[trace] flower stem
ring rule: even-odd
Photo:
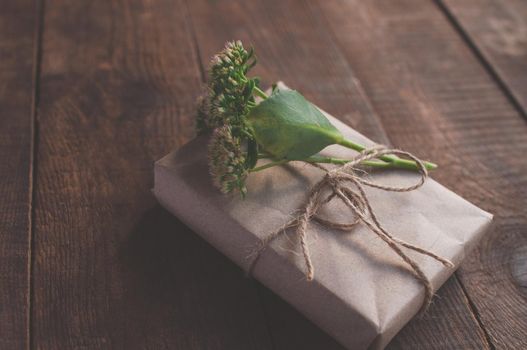
[[[256,95],[264,99],[267,99],[268,97],[268,95],[257,86],[255,86],[253,91],[254,91]]]
[[[415,170],[417,168],[410,168],[405,164],[394,162],[390,162],[370,160],[366,160],[361,162],[362,165],[378,168],[399,168]],[[318,156],[312,156],[305,159],[297,160],[312,163],[323,163],[330,164],[343,165],[351,161],[350,160],[337,158]],[[272,161],[263,165],[249,170],[251,172],[256,172],[270,168],[276,166],[286,164],[291,160],[284,159],[277,161]],[[264,156],[259,156],[259,159],[263,159],[267,157]]]
[[[286,159],[282,159],[284,160],[274,161],[270,162],[261,166],[250,169],[249,172],[255,172],[259,171],[264,170],[271,167],[284,164],[290,161]]]
[[[268,97],[268,95],[255,84],[253,91],[255,94],[263,99],[267,99]],[[241,80],[245,83],[247,83],[249,80],[246,76],[242,75]]]
[[[418,167],[414,160],[403,159],[393,155],[383,155],[378,158],[395,166],[395,167],[400,168],[411,170],[418,170]],[[343,138],[337,143],[345,147],[355,150],[359,152],[364,151],[366,147],[349,140]],[[432,170],[437,168],[436,164],[429,162],[422,162],[428,170]]]
[[[313,163],[325,163],[332,164],[343,165],[351,161],[350,160],[337,158],[317,156],[312,156],[302,161]],[[379,168],[394,168],[399,167],[393,163],[382,161],[367,160],[360,163],[363,165]]]

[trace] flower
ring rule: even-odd
[[[209,72],[213,83],[213,87],[219,87],[221,91],[225,87],[235,89],[241,81],[240,78],[244,78],[250,69],[257,63],[252,48],[247,52],[240,41],[235,42],[228,42],[223,50],[212,58]],[[215,84],[220,81],[222,83]]]
[[[214,185],[224,193],[229,193],[238,190],[243,197],[246,193],[245,180],[249,171],[247,167],[246,157],[242,149],[242,139],[233,135],[231,127],[227,125],[215,129],[210,140],[208,151],[208,156],[209,170],[212,176]]]
[[[213,57],[209,70],[209,99],[208,104],[209,112],[208,119],[209,130],[222,125],[230,125],[235,127],[244,128],[244,119],[251,107],[255,105],[255,100],[253,95],[253,91],[258,82],[255,78],[250,79],[246,77],[247,72],[257,63],[252,48],[248,51],[244,49],[243,44],[239,41],[234,42],[228,42],[223,50]]]

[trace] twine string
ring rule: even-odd
[[[307,240],[308,225],[312,219],[326,227],[342,231],[349,231],[361,223],[380,238],[408,265],[413,276],[424,286],[425,292],[423,303],[420,312],[425,311],[430,304],[433,296],[433,286],[415,260],[405,253],[401,247],[405,248],[430,257],[448,267],[454,266],[450,261],[437,255],[432,252],[397,238],[384,229],[376,216],[364,190],[364,186],[391,192],[409,192],[421,187],[425,182],[428,176],[428,172],[422,161],[410,153],[401,150],[376,147],[362,152],[342,166],[329,170],[321,165],[308,163],[326,172],[325,176],[311,188],[305,203],[301,206],[296,215],[278,230],[272,232],[263,238],[253,252],[249,266],[248,273],[252,272],[260,256],[275,239],[294,227],[299,241],[306,268],[306,280],[311,281],[314,277],[315,269],[311,257]],[[401,187],[385,185],[370,181],[364,177],[365,172],[356,167],[363,161],[374,159],[387,154],[406,157],[414,161],[417,165],[420,178],[416,184]],[[336,198],[340,199],[351,211],[354,220],[348,223],[343,223],[323,218],[317,213],[321,208]],[[329,190],[329,195],[323,196]]]

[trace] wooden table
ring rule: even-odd
[[[336,0],[313,1],[287,0],[236,1],[218,0],[41,1],[3,1],[0,12],[0,349],[340,349],[339,345],[258,282],[244,278],[243,272],[158,205],[151,194],[153,162],[193,137],[194,99],[199,95],[210,56],[228,40],[239,39],[254,44],[260,60],[256,73],[264,78],[265,86],[280,78],[304,93],[312,101],[377,141],[392,144],[440,163],[434,178],[496,216],[494,228],[440,291],[427,316],[412,321],[389,345],[394,349],[430,348],[453,349],[526,349],[527,341],[527,3],[522,0],[388,0],[382,1]]]

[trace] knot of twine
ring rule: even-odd
[[[296,228],[295,232],[298,237],[305,262],[307,280],[311,281],[314,277],[314,269],[307,242],[307,227],[312,218],[320,224],[329,228],[346,231],[351,230],[361,222],[386,243],[410,268],[411,273],[424,286],[425,294],[423,303],[420,312],[425,311],[430,304],[433,296],[433,289],[431,283],[417,263],[403,251],[401,247],[409,249],[421,254],[429,256],[448,267],[453,267],[452,262],[439,256],[432,252],[409,243],[395,237],[385,230],[380,223],[373,210],[364,190],[364,186],[392,192],[406,192],[414,190],[422,186],[428,177],[428,172],[422,161],[410,153],[395,149],[389,149],[382,147],[376,147],[362,152],[342,166],[329,170],[317,164],[307,163],[326,172],[325,176],[311,188],[306,201],[294,217],[279,229],[269,234],[262,239],[259,245],[253,252],[248,271],[250,275],[260,256],[273,240],[285,233],[287,229]],[[380,184],[366,180],[363,175],[367,173],[357,168],[360,163],[367,160],[375,159],[388,154],[407,157],[417,163],[420,179],[416,184],[405,187],[397,187]],[[340,199],[352,212],[354,219],[348,223],[342,223],[322,218],[318,214],[319,209],[335,198]],[[329,190],[329,195],[323,196]]]

